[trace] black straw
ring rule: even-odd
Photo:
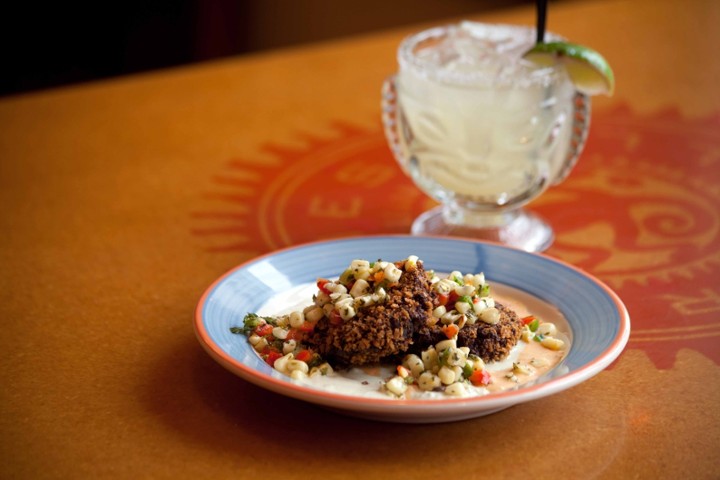
[[[543,43],[545,34],[546,24],[547,0],[536,0],[537,17],[536,22],[536,35],[537,33],[536,42],[539,43]]]

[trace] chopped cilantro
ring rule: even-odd
[[[243,321],[244,325],[242,332],[232,332],[235,333],[243,333],[246,335],[250,335],[257,326],[267,322],[268,319],[261,317],[254,313],[250,313],[245,316]],[[238,326],[234,328],[239,328]]]
[[[472,297],[468,295],[465,295],[458,298],[459,303],[460,302],[463,302],[468,303],[471,307],[473,304]]]
[[[448,366],[449,364],[449,360],[451,353],[452,348],[447,348],[439,353],[439,364],[442,366]]]

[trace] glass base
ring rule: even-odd
[[[547,249],[552,243],[554,239],[554,233],[549,224],[533,213],[520,209],[507,213],[500,214],[486,213],[474,213],[470,216],[466,215],[460,223],[457,213],[452,214],[446,211],[444,207],[440,206],[421,214],[414,222],[411,231],[415,235],[441,235],[471,238],[496,242],[531,252],[541,252]]]

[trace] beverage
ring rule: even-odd
[[[449,199],[474,208],[489,209],[525,203],[545,189],[563,166],[569,139],[575,89],[563,71],[552,68],[539,68],[520,57],[534,44],[534,31],[528,28],[465,23],[443,31],[441,37],[422,35],[404,45],[399,55],[400,67],[397,83],[400,132],[405,167],[423,190],[438,201]]]
[[[563,176],[576,158],[584,138],[586,116],[578,126],[578,94],[565,69],[552,66],[543,67],[522,58],[535,43],[535,30],[525,27],[464,22],[419,33],[403,41],[398,52],[399,72],[386,88],[393,100],[385,99],[386,133],[398,161],[404,170],[424,192],[442,204],[441,208],[418,219],[413,227],[413,233],[467,234],[468,229],[494,229],[486,238],[513,244],[513,237],[527,237],[531,230],[542,226],[546,230],[528,243],[516,245],[529,250],[542,250],[552,239],[551,230],[542,221],[519,209]],[[497,232],[522,216],[522,226],[516,226],[514,232]]]

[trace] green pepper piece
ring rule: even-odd
[[[457,301],[462,302],[468,303],[471,307],[473,304],[472,297],[467,295],[465,295],[460,297],[459,297]]]
[[[539,320],[536,318],[534,318],[528,325],[529,328],[531,332],[536,332],[539,326]]]
[[[339,278],[339,283],[340,283],[346,286],[355,279],[352,269],[348,269],[343,272]]]

